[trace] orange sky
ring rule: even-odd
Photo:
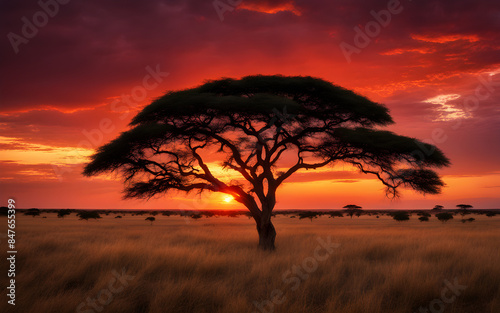
[[[431,208],[438,203],[450,208],[459,203],[469,203],[478,208],[500,208],[500,18],[500,4],[492,2],[452,1],[429,2],[413,1],[244,1],[236,7],[215,8],[211,1],[180,1],[105,1],[69,2],[33,36],[20,43],[11,41],[13,34],[24,37],[22,16],[30,18],[41,9],[34,1],[4,2],[0,4],[3,23],[0,60],[2,71],[0,90],[0,202],[14,197],[19,207],[62,208],[117,208],[186,209],[242,208],[221,194],[186,197],[179,193],[146,202],[121,199],[121,183],[118,177],[85,178],[80,174],[83,165],[95,148],[111,140],[127,128],[127,124],[138,110],[166,91],[196,86],[206,79],[263,74],[308,75],[319,77],[355,91],[389,107],[396,123],[388,129],[401,134],[423,139],[440,147],[452,161],[452,167],[439,171],[447,185],[440,196],[425,196],[405,191],[399,200],[385,199],[382,185],[372,177],[361,175],[341,165],[315,172],[298,173],[279,190],[277,209],[337,209],[351,202],[367,208]]]

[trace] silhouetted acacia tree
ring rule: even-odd
[[[351,217],[352,220],[352,216],[361,212],[361,208],[363,207],[356,205],[350,204],[343,207],[344,208],[346,209],[346,213]]]
[[[235,79],[226,78],[208,82],[196,88],[168,92],[143,109],[130,123],[131,129],[123,133],[116,139],[98,149],[82,173],[87,176],[116,171],[123,175],[125,183],[125,198],[149,198],[171,191],[194,192],[213,191],[231,195],[249,210],[257,226],[260,248],[274,250],[276,233],[271,218],[276,202],[276,190],[293,174],[302,170],[311,170],[344,162],[364,173],[375,175],[385,186],[388,196],[398,196],[398,187],[408,187],[423,193],[438,194],[444,183],[432,169],[449,165],[449,161],[438,148],[409,137],[401,136],[377,128],[394,123],[387,108],[355,93],[318,78],[306,77],[263,76],[258,75]],[[221,177],[221,171],[212,164],[217,157],[222,160],[221,167],[239,174],[240,179]]]
[[[441,205],[437,205],[431,210],[437,211],[441,210],[445,207]]]
[[[151,216],[149,217],[148,217],[144,220],[149,221],[152,223],[149,225],[153,225],[151,224],[155,221],[155,217]]]
[[[462,222],[465,222],[465,215],[467,215],[471,213],[467,210],[473,208],[473,206],[468,204],[459,204],[455,206],[460,209],[460,214],[462,217]]]
[[[456,206],[456,207],[463,211],[465,211],[474,207],[472,205],[464,204],[459,204],[457,205]]]

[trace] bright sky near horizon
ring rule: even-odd
[[[450,208],[460,203],[468,203],[477,208],[500,208],[500,3],[496,1],[408,1],[343,0],[339,1],[300,0],[186,1],[72,1],[63,5],[44,7],[33,1],[0,2],[2,39],[0,43],[0,63],[2,70],[0,99],[0,206],[13,196],[19,208],[107,208],[186,209],[243,208],[223,194],[186,197],[182,194],[175,194],[148,201],[121,200],[122,181],[113,175],[88,178],[81,176],[82,167],[95,148],[111,140],[127,129],[127,125],[138,110],[167,91],[192,87],[211,79],[259,74],[308,75],[323,78],[388,106],[396,124],[387,128],[400,134],[415,137],[436,145],[451,159],[452,166],[439,171],[447,185],[440,196],[427,196],[405,191],[398,200],[386,199],[383,185],[371,176],[362,175],[345,166],[297,173],[279,191],[277,209],[337,209],[351,202],[367,209],[390,208],[431,208],[438,203]]]

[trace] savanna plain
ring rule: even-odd
[[[334,217],[323,216],[310,220],[278,216],[273,219],[277,231],[276,251],[268,252],[257,250],[258,237],[253,221],[244,216],[200,218],[196,220],[179,216],[157,216],[152,225],[141,216],[126,215],[118,220],[113,213],[98,220],[82,221],[73,214],[64,218],[57,218],[55,213],[48,213],[45,218],[18,215],[16,223],[16,306],[8,305],[5,293],[0,304],[0,312],[124,312],[198,312],[202,313],[277,312],[401,313],[406,312],[500,312],[500,216],[488,217],[478,215],[473,223],[460,223],[458,217],[443,224],[433,216],[429,222],[419,222],[414,214],[409,221],[397,222],[388,216]],[[2,257],[1,285],[7,286],[7,258]],[[1,238],[1,246],[6,248],[6,238]],[[0,222],[6,226],[6,218],[2,217]]]

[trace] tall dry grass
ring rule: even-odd
[[[113,277],[113,270],[121,272],[124,267],[128,274],[135,276],[122,291],[114,295],[112,300],[101,312],[211,312],[229,313],[258,311],[254,303],[266,303],[274,289],[284,292],[283,303],[273,306],[272,312],[330,312],[347,313],[364,312],[383,313],[416,312],[420,306],[428,306],[433,299],[440,299],[445,279],[468,287],[451,303],[445,305],[444,312],[500,312],[500,218],[476,217],[476,222],[463,224],[456,220],[443,224],[433,217],[429,223],[419,223],[414,215],[409,222],[398,223],[387,217],[334,218],[321,217],[312,221],[292,219],[280,216],[274,220],[278,232],[276,253],[260,252],[256,247],[257,237],[254,224],[246,218],[203,218],[199,220],[158,216],[152,226],[142,217],[125,216],[116,220],[112,214],[98,221],[78,221],[74,215],[61,219],[46,213],[47,219],[17,216],[17,297],[15,309],[7,305],[7,297],[2,296],[0,312],[78,312],[77,307],[89,297],[96,298]],[[329,236],[340,246],[305,279],[293,291],[290,283],[283,280],[283,275],[294,266],[300,266],[306,258],[314,256],[318,236],[325,239]],[[1,274],[1,286],[6,286],[6,274]],[[2,256],[2,273],[6,273],[6,261]],[[80,312],[91,309],[86,305]]]

